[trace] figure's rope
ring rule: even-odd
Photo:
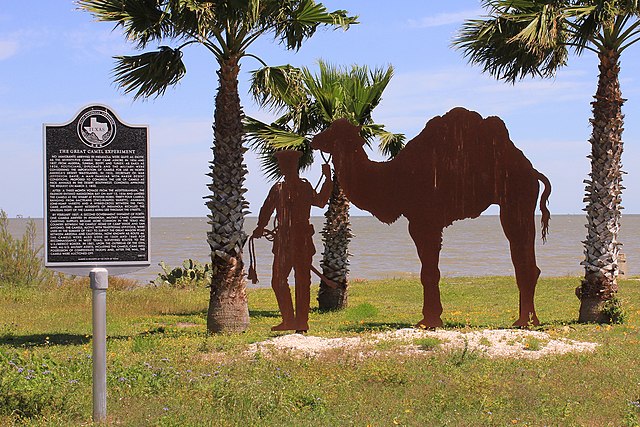
[[[255,284],[259,282],[257,275],[256,267],[257,259],[255,253],[254,237],[249,238],[249,247],[250,265],[248,273],[247,278],[252,281],[252,284]],[[310,267],[312,272],[314,272],[328,286],[334,289],[341,287],[343,287],[334,281],[329,279],[325,276],[312,265]],[[277,232],[277,229],[272,230],[264,229],[263,233],[263,237],[269,241],[273,241]]]
[[[252,284],[255,284],[259,282],[256,269],[257,259],[255,252],[254,236],[249,238],[249,250],[250,264],[247,276],[247,280],[251,280]],[[274,240],[276,232],[276,228],[272,231],[267,229],[264,229],[262,238],[263,237],[270,242]]]
[[[332,155],[329,155],[329,159],[325,158],[324,153],[325,152],[320,151],[320,154],[323,160],[324,164],[330,164],[329,162],[331,161],[332,157]],[[314,186],[314,191],[318,191],[317,190],[321,183],[323,178],[323,177],[322,173],[321,175],[315,187]]]
[[[248,280],[251,280],[252,284],[255,284],[259,282],[257,275],[256,266],[256,259],[254,242],[254,238],[250,236],[249,243],[249,250],[250,264],[247,276]]]

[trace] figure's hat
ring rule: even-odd
[[[285,165],[289,164],[293,164],[298,165],[300,157],[302,156],[302,152],[297,150],[282,150],[274,153],[274,157],[275,156],[279,164]]]

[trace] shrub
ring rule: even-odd
[[[108,280],[108,290],[130,290],[138,288],[143,285],[135,279],[119,276],[109,275]],[[57,287],[65,286],[72,287],[82,287],[89,288],[90,284],[90,278],[86,276],[65,275]]]
[[[206,286],[210,282],[212,272],[210,263],[202,264],[192,259],[188,259],[183,262],[182,266],[172,268],[168,266],[162,260],[159,264],[163,271],[158,273],[158,277],[151,283],[157,286],[167,285],[166,286],[182,288],[201,286]]]
[[[36,226],[34,220],[29,220],[24,234],[21,238],[17,239],[9,233],[8,226],[8,218],[6,212],[0,209],[0,283],[8,285],[21,286],[39,286],[49,281],[54,277],[54,273],[45,269],[44,265],[40,252],[43,246],[36,244]]]
[[[611,324],[624,324],[627,319],[627,314],[624,309],[622,303],[618,297],[613,297],[612,299],[605,301],[602,308],[602,312],[606,317]]]

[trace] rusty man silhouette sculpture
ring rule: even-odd
[[[492,204],[499,204],[501,225],[508,240],[519,293],[519,316],[513,326],[540,325],[534,306],[534,293],[540,271],[536,264],[535,251],[535,213],[541,181],[545,186],[539,204],[542,215],[542,238],[546,238],[550,214],[546,206],[551,190],[550,181],[533,167],[530,162],[510,139],[505,124],[497,117],[482,118],[478,113],[461,108],[454,108],[443,116],[437,116],[429,121],[422,132],[410,141],[393,160],[385,162],[371,161],[363,149],[364,139],[359,135],[360,129],[344,119],[337,120],[326,130],[316,135],[312,142],[312,147],[332,155],[336,175],[348,199],[357,207],[367,211],[384,223],[391,224],[403,214],[408,220],[409,234],[414,242],[422,265],[420,274],[424,295],[422,319],[416,326],[430,328],[443,326],[441,315],[443,311],[439,289],[440,272],[438,267],[443,229],[457,220],[477,217]]]
[[[316,192],[308,181],[301,178],[298,174],[298,168],[301,152],[293,150],[285,150],[274,153],[284,180],[273,185],[259,213],[257,226],[252,235],[253,238],[259,238],[265,235],[266,227],[273,212],[275,211],[275,226],[273,230],[273,248],[272,285],[283,321],[270,329],[274,331],[294,330],[298,332],[306,332],[308,328],[308,320],[310,305],[310,294],[312,258],[315,253],[315,248],[312,238],[314,230],[309,221],[311,206],[324,207],[330,196],[332,184],[329,164],[323,165],[324,182],[320,193]],[[295,314],[288,282],[288,277],[293,268],[295,275]]]

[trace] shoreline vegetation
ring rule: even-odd
[[[309,337],[369,339],[376,351],[371,356],[361,357],[359,349],[335,348],[315,357],[297,355],[288,350],[248,352],[253,344],[284,336],[268,329],[280,319],[271,289],[248,289],[251,325],[245,334],[206,334],[206,315],[209,290],[204,287],[134,287],[129,279],[111,277],[107,300],[108,423],[114,425],[198,426],[203,425],[314,425],[445,425],[464,426],[511,425],[559,425],[638,426],[640,418],[640,374],[635,365],[640,358],[640,276],[620,280],[620,294],[628,319],[621,325],[576,324],[579,303],[574,293],[579,277],[543,278],[539,283],[535,300],[543,326],[534,329],[556,339],[598,343],[595,351],[533,358],[487,358],[470,346],[447,348],[439,338],[419,338],[409,342],[420,350],[409,354],[400,350],[407,342],[374,342],[374,335],[411,327],[420,318],[421,286],[417,279],[364,280],[351,284],[349,309],[324,314],[312,308]],[[87,279],[77,278],[54,285],[35,287],[0,285],[0,425],[76,425],[89,422],[91,415],[91,296]],[[517,314],[517,289],[513,277],[443,278],[441,286],[446,332],[474,333],[488,329],[508,329]],[[522,342],[532,352],[541,351],[549,343],[535,336]]]

